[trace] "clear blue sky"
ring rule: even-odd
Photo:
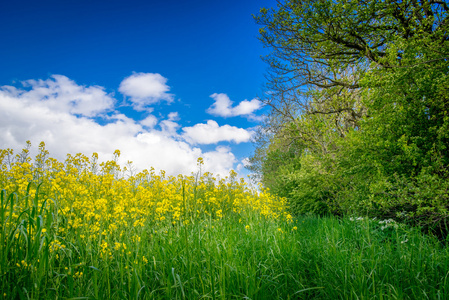
[[[261,95],[266,66],[259,57],[267,52],[257,39],[258,28],[252,17],[262,7],[276,6],[275,0],[216,1],[212,0],[166,1],[87,1],[83,0],[45,1],[6,1],[0,3],[0,148],[20,148],[30,139],[36,147],[40,140],[44,140],[52,155],[62,159],[66,153],[82,152],[88,155],[95,151],[107,157],[115,149],[120,149],[124,160],[132,160],[142,169],[152,166],[173,173],[185,173],[192,169],[198,156],[206,157],[206,167],[212,171],[223,173],[232,168],[240,170],[243,160],[252,153],[252,145],[249,139],[263,111],[256,98]]]

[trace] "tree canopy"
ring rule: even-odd
[[[309,1],[286,0],[278,2],[277,8],[267,9],[263,8],[255,18],[260,27],[260,41],[272,52],[264,58],[269,67],[264,102],[272,108],[261,129],[250,169],[258,173],[263,183],[279,194],[288,198],[293,212],[301,213],[367,214],[384,217],[390,217],[435,229],[443,235],[449,214],[449,8],[448,1],[418,0],[377,1],[373,0],[315,0]]]

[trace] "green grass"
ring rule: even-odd
[[[7,226],[6,212],[14,207],[15,196],[2,193],[1,210],[0,297],[7,299],[447,299],[449,292],[449,249],[431,237],[423,235],[416,229],[368,219],[356,220],[309,216],[295,218],[292,223],[269,220],[253,213],[243,220],[231,215],[220,220],[206,219],[191,220],[188,226],[168,224],[156,227],[130,228],[127,234],[120,237],[105,235],[86,243],[71,231],[60,237],[54,229],[64,225],[64,220],[58,217],[57,206],[37,207],[38,199],[29,199],[35,203],[21,214],[18,223]],[[107,243],[110,254],[104,255],[101,251],[103,242]],[[114,249],[114,243],[119,240],[128,246]],[[65,248],[59,248],[55,243],[56,239]]]

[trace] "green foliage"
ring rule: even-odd
[[[81,239],[73,227],[61,236],[57,229],[65,226],[57,201],[47,205],[37,205],[47,196],[38,191],[26,195],[33,204],[28,208],[17,208],[17,192],[8,194],[3,189],[0,194],[1,240],[0,256],[2,297],[6,299],[53,299],[58,298],[81,299],[191,299],[209,298],[222,299],[370,299],[378,297],[386,299],[440,299],[449,293],[447,274],[449,267],[449,247],[444,247],[434,238],[423,235],[417,230],[390,220],[377,220],[365,218],[305,217],[283,220],[274,220],[249,210],[242,219],[237,216],[219,219],[199,217],[192,224],[155,224],[138,229],[130,223],[126,232],[120,236],[119,243],[109,245],[113,254],[102,258],[99,242]],[[19,214],[17,222],[12,224],[7,212],[14,210]],[[113,240],[113,232],[105,234],[103,242]],[[142,237],[134,239],[137,229]]]
[[[419,1],[300,1],[287,0],[279,2],[277,9],[264,9],[255,19],[261,25],[260,40],[273,51],[265,59],[270,67],[267,86],[270,92],[264,101],[273,107],[264,131],[270,134],[270,143],[264,147],[267,155],[262,164],[269,165],[273,163],[270,153],[273,149],[286,153],[287,149],[273,145],[294,145],[288,151],[296,155],[282,163],[288,166],[295,159],[299,169],[278,168],[275,174],[277,181],[262,181],[267,185],[273,186],[272,190],[286,197],[295,213],[305,213],[368,214],[372,216],[387,217],[420,226],[444,238],[448,234],[449,200],[449,59],[449,6],[447,1]]]
[[[326,215],[329,211],[329,200],[331,193],[327,189],[325,180],[327,179],[317,172],[312,171],[306,174],[301,169],[301,171],[284,174],[279,177],[279,183],[278,188],[289,192],[283,196],[289,200],[290,210],[295,214],[313,213],[319,215]]]

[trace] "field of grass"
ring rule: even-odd
[[[306,216],[293,218],[288,212],[285,200],[270,195],[268,191],[251,187],[231,173],[226,179],[217,180],[209,173],[202,173],[200,159],[198,173],[190,176],[169,176],[149,170],[138,173],[120,167],[115,160],[98,165],[96,153],[90,158],[81,154],[69,156],[64,163],[50,159],[42,143],[40,154],[32,161],[27,155],[27,150],[16,156],[10,150],[0,150],[0,187],[1,193],[0,222],[0,287],[2,299],[447,299],[449,295],[449,248],[431,237],[389,220],[378,220]]]

